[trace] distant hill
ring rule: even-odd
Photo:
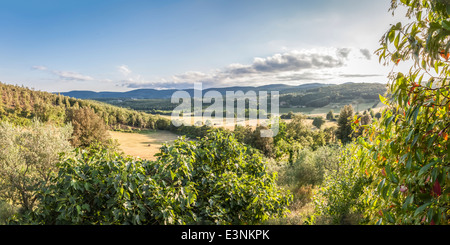
[[[300,92],[296,91],[280,96],[280,100],[284,106],[298,106],[313,107],[317,108],[326,106],[331,103],[350,103],[353,101],[359,101],[359,103],[370,102],[379,102],[379,95],[384,95],[387,90],[386,84],[374,83],[344,83],[344,84],[325,86],[308,89]]]
[[[251,90],[256,92],[261,91],[279,91],[280,95],[279,100],[280,104],[280,108],[293,108],[298,111],[296,108],[319,108],[338,107],[349,104],[366,104],[375,105],[379,103],[379,95],[385,94],[387,85],[379,83],[346,83],[337,85],[331,84],[312,83],[296,86],[281,84],[273,84],[256,87],[246,86],[240,86],[221,88],[212,88],[203,90],[203,93],[213,90],[220,92],[224,97],[227,91],[240,91],[247,92]],[[179,103],[171,103],[170,99],[173,93],[179,90],[174,89],[163,90],[149,89],[138,89],[125,92],[103,92],[81,91],[73,91],[61,94],[69,97],[73,97],[81,99],[90,99],[103,102],[120,107],[146,112],[153,114],[170,115],[171,112]],[[194,89],[183,90],[188,92],[193,99],[194,96]]]
[[[178,89],[156,90],[158,89],[137,89],[132,91],[122,92],[104,92],[82,91],[75,91],[65,92],[59,93],[65,96],[82,99],[103,99],[107,98],[128,99],[167,99],[171,97],[174,92],[179,91]],[[327,86],[331,86],[328,84],[313,83],[309,84],[294,86],[282,84],[274,84],[255,87],[249,86],[239,86],[220,88],[215,88],[203,89],[204,94],[208,91],[214,90],[219,92],[223,94],[227,91],[236,91],[240,90],[244,92],[251,91],[251,90],[256,92],[261,91],[279,91],[281,94],[288,93],[305,91],[311,89]],[[185,91],[189,93],[193,97],[194,93],[194,89],[186,89]]]

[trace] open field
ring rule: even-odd
[[[210,121],[214,127],[221,127],[226,129],[233,130],[235,126],[236,120],[236,118],[233,123],[227,123],[225,117],[221,120],[213,117]],[[183,118],[181,117],[180,119],[186,122],[190,122],[192,126],[193,125],[202,125],[206,124],[206,120],[204,118],[197,116],[188,116],[190,117]],[[242,126],[246,126],[248,125],[254,128],[258,125],[260,120],[256,119],[249,120],[247,117],[244,121],[240,122]],[[168,119],[172,121],[172,116],[162,115],[160,116]]]
[[[159,148],[165,143],[170,143],[179,137],[175,134],[168,131],[158,130],[154,131],[148,131],[144,133],[127,133],[123,132],[109,131],[110,134],[113,139],[117,139],[119,144],[119,148],[126,154],[135,157],[139,157],[142,159],[152,160],[156,160],[155,154],[159,152]]]
[[[333,112],[335,113],[339,113],[341,108],[342,108],[346,105],[351,104],[353,107],[355,112],[361,112],[370,108],[374,110],[378,108],[385,106],[381,103],[378,103],[375,108],[372,108],[375,102],[359,103],[355,103],[349,102],[347,103],[331,103],[323,107],[316,108],[310,107],[302,107],[304,108],[299,107],[285,108],[281,107],[279,108],[280,114],[283,114],[288,113],[291,111],[295,113],[302,113],[308,115],[315,115],[320,114],[325,115],[331,110],[335,111]]]

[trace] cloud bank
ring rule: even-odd
[[[341,74],[337,69],[347,66],[350,60],[370,60],[371,56],[370,51],[366,49],[346,48],[325,48],[321,49],[301,50],[292,50],[281,53],[277,53],[267,57],[255,57],[250,64],[244,64],[236,63],[228,65],[222,69],[218,69],[208,72],[191,71],[152,81],[147,81],[141,78],[130,76],[131,72],[127,66],[119,67],[119,72],[129,77],[119,85],[129,88],[181,88],[192,87],[194,82],[199,82],[203,84],[203,87],[215,87],[249,85],[256,86],[271,83],[279,83],[297,81],[324,81],[339,77],[366,77],[381,76],[378,74]]]
[[[354,65],[371,60],[371,55],[370,51],[366,49],[350,48],[322,48],[320,49],[298,50],[290,50],[264,57],[255,57],[252,61],[247,64],[236,63],[230,64],[220,69],[215,69],[207,72],[195,71],[190,71],[166,77],[161,77],[150,79],[136,73],[125,64],[116,66],[116,77],[107,79],[97,79],[91,76],[72,71],[63,71],[51,69],[45,66],[37,65],[32,67],[32,69],[42,71],[57,77],[59,80],[68,81],[81,82],[85,81],[110,82],[115,81],[116,86],[129,89],[147,88],[160,89],[181,89],[192,88],[195,83],[202,83],[203,88],[208,88],[234,86],[259,86],[268,84],[279,83],[298,84],[312,82],[332,82],[340,78],[342,82],[347,79],[367,78],[383,76],[372,72],[365,72],[360,69],[355,69]]]

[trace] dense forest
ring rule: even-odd
[[[102,118],[106,125],[111,128],[122,128],[125,126],[154,129],[157,121],[159,117],[129,109],[112,106],[108,104],[92,100],[83,100],[61,95],[30,89],[25,87],[0,83],[0,117],[4,120],[25,124],[33,118],[37,118],[43,122],[53,122],[57,124],[63,124],[68,121],[70,112],[82,108],[91,108],[98,116]]]

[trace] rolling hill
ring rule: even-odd
[[[138,89],[125,92],[108,92],[106,91],[102,92],[84,91],[80,90],[80,91],[61,92],[62,95],[82,99],[103,99],[107,98],[130,99],[169,99],[175,91],[180,91],[177,89],[168,89],[164,90],[150,89]],[[274,84],[261,86],[257,87],[247,86],[239,86],[220,88],[210,88],[202,90],[204,93],[213,90],[218,91],[223,94],[227,91],[236,91],[240,90],[244,92],[251,91],[279,91],[280,94],[305,91],[311,89],[328,86],[331,86],[328,84],[312,83],[297,86],[293,86],[282,84]],[[183,91],[187,91],[193,98],[194,93],[194,89],[187,89]]]
[[[283,114],[290,111],[306,113],[311,113],[316,111],[320,108],[327,113],[330,109],[337,110],[347,104],[353,104],[357,110],[364,110],[375,106],[379,101],[379,95],[386,94],[386,85],[379,83],[347,83],[335,85],[329,84],[311,83],[297,86],[293,86],[282,84],[273,84],[256,87],[246,86],[219,88],[212,88],[203,90],[204,93],[213,90],[219,91],[223,96],[228,91],[236,91],[240,90],[244,92],[251,91],[279,91],[280,110]],[[73,91],[61,94],[71,97],[96,100],[108,103],[117,106],[155,114],[169,115],[177,105],[170,102],[170,98],[174,92],[179,91],[174,89],[167,90],[145,89],[139,89],[126,92],[103,92],[81,91]],[[193,97],[194,89],[188,89],[187,92]]]

